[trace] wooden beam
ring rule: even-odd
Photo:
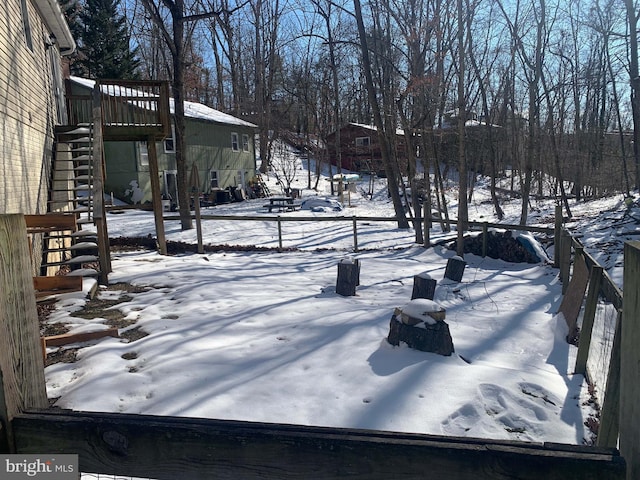
[[[580,332],[578,349],[574,373],[586,376],[588,355],[591,341],[592,333],[598,302],[603,273],[603,266],[595,265],[591,267],[588,284],[588,292],[583,315],[582,326]]]
[[[24,215],[26,230],[29,233],[37,233],[53,231],[77,231],[77,220],[75,214],[48,213],[44,214]]]
[[[53,454],[72,453],[79,454],[81,471],[161,479],[187,478],[191,480],[260,479],[264,480],[307,479],[320,480],[342,478],[374,480],[430,478],[489,480],[512,478],[539,480],[572,479],[588,480],[623,479],[625,472],[624,462],[616,450],[593,447],[486,440],[373,431],[188,418],[98,413],[40,411],[18,415],[13,422],[18,452],[22,454],[45,452]]]
[[[108,336],[111,337],[119,338],[119,332],[117,327],[112,327],[107,329],[91,332],[69,333],[51,336],[42,337],[43,344],[45,348],[48,346],[60,346],[74,343],[78,343],[103,338]]]
[[[60,276],[39,276],[33,277],[33,281],[36,297],[38,299],[52,295],[82,291],[83,287],[83,277],[75,276],[58,275]]]
[[[32,274],[31,260],[26,235],[26,223],[23,215],[0,215],[0,413],[0,421],[5,427],[0,432],[0,451],[13,451],[13,436],[9,426],[12,418],[26,408],[45,408],[48,404],[39,341],[39,328]]]
[[[161,191],[159,179],[159,172],[157,150],[155,141],[151,136],[147,141],[149,161],[149,170],[152,195],[152,200],[154,216],[159,253],[162,255],[167,255],[167,248],[163,217],[163,210],[161,198]]]
[[[621,451],[629,463],[627,479],[640,479],[640,410],[639,406],[640,392],[640,350],[638,346],[640,342],[640,241],[625,242],[624,251],[623,295],[624,302],[621,325],[620,378],[620,409],[619,442]]]

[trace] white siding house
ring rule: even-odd
[[[45,213],[47,209],[47,199],[55,126],[66,123],[61,57],[74,52],[75,44],[60,8],[56,0],[3,0],[0,4],[0,213]]]

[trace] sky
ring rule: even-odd
[[[576,349],[565,341],[568,330],[563,316],[557,313],[562,297],[558,273],[549,262],[519,264],[467,254],[464,275],[460,283],[444,279],[445,264],[456,253],[442,245],[427,249],[414,243],[413,232],[397,229],[394,223],[359,222],[358,235],[359,252],[353,252],[352,222],[286,222],[287,216],[390,216],[393,208],[379,179],[372,200],[361,194],[367,183],[360,184],[340,212],[301,211],[281,214],[284,246],[293,251],[231,251],[163,256],[151,251],[113,251],[110,283],[127,282],[146,289],[141,293],[128,293],[131,299],[115,306],[133,323],[119,332],[139,328],[148,335],[134,341],[114,337],[62,348],[79,348],[76,363],[56,363],[45,369],[48,396],[62,409],[164,415],[355,428],[496,439],[583,444],[593,439],[584,422],[594,414],[584,376],[573,374]],[[409,309],[414,275],[426,273],[438,281],[434,301],[444,309],[455,350],[450,357],[389,344],[387,338],[396,307]],[[624,216],[622,196],[573,205],[575,217],[569,225],[589,233],[582,238],[594,255],[605,242],[633,237],[635,223]],[[276,222],[238,222],[210,220],[203,222],[204,244],[278,247]],[[108,329],[103,318],[87,320],[69,315],[86,303],[81,293],[62,296],[48,322],[66,324],[72,333]],[[108,216],[110,237],[155,235],[152,213],[128,209]],[[346,257],[359,259],[361,266],[360,284],[352,298],[336,294],[337,264]],[[269,216],[263,198],[202,209],[203,214]],[[494,221],[481,181],[469,212],[472,219]],[[622,279],[620,247],[609,246],[608,253],[599,255],[612,277]],[[178,221],[165,221],[167,239],[195,243],[195,230],[182,232]],[[553,202],[535,203],[532,223],[552,225]],[[515,223],[520,205],[506,203],[507,222]],[[116,299],[126,292],[100,288],[99,298]],[[303,189],[302,200],[328,192],[328,181],[320,193]],[[543,238],[539,245],[552,259],[553,247]],[[447,237],[436,228],[431,234],[434,241]],[[301,176],[300,188],[306,183],[306,174]]]

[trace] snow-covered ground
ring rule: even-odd
[[[557,312],[562,294],[556,270],[547,264],[516,264],[466,254],[467,266],[461,284],[443,279],[446,262],[455,253],[442,246],[426,249],[414,244],[414,232],[397,229],[394,223],[361,222],[357,227],[360,252],[354,253],[352,222],[284,222],[282,226],[284,247],[298,247],[296,251],[232,251],[164,256],[148,251],[114,251],[110,282],[128,282],[149,289],[114,307],[136,322],[126,329],[140,328],[149,335],[133,342],[110,337],[81,347],[75,363],[57,363],[46,368],[48,396],[57,399],[56,406],[78,410],[170,415],[355,428],[572,444],[588,442],[591,436],[584,424],[591,411],[584,377],[573,374],[575,347],[566,344],[567,327]],[[406,305],[411,297],[413,276],[423,272],[438,280],[435,299],[445,310],[456,353],[448,357],[390,345],[386,340],[394,308]],[[582,204],[572,203],[576,219],[571,226],[584,229],[584,242],[596,248],[614,231],[616,241],[633,235],[635,226],[623,220],[623,196]],[[203,221],[204,244],[279,246],[276,222]],[[372,200],[353,192],[339,216],[391,216],[393,211],[382,182],[378,181]],[[154,235],[152,213],[129,210],[107,217],[111,237]],[[105,328],[104,319],[85,320],[68,315],[85,303],[75,295],[62,299],[48,321],[67,323],[73,332]],[[354,298],[335,294],[337,264],[347,254],[361,261],[360,285]],[[203,209],[203,214],[268,216],[264,198]],[[479,184],[469,213],[473,220],[495,221],[485,189]],[[195,244],[196,230],[181,232],[178,221],[166,221],[167,239]],[[552,225],[553,202],[533,204],[532,223]],[[612,275],[621,280],[621,249],[610,247],[608,257],[601,255]],[[506,223],[518,223],[519,201],[505,202]],[[280,216],[329,216],[337,213],[301,211]],[[114,299],[121,293],[104,290],[99,295]],[[303,190],[303,199],[317,193]],[[435,228],[433,239],[444,238]]]

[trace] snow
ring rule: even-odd
[[[184,107],[185,117],[209,121],[225,125],[234,125],[252,128],[257,128],[256,125],[241,119],[199,103],[184,101]],[[70,76],[72,81],[87,88],[93,89],[95,86],[95,80],[74,76]],[[169,98],[169,104],[170,112],[174,114],[175,107],[173,98]],[[102,88],[109,93],[109,87]],[[133,91],[138,96],[142,93]],[[151,104],[147,108],[153,108]]]
[[[46,368],[47,389],[56,406],[65,409],[227,419],[499,439],[582,444],[592,439],[584,423],[593,412],[586,402],[589,396],[583,376],[573,374],[576,348],[566,343],[567,328],[563,316],[557,312],[562,296],[557,271],[548,262],[543,248],[531,238],[543,261],[537,264],[517,264],[465,254],[466,270],[460,284],[443,279],[447,260],[456,253],[441,246],[425,249],[414,243],[413,231],[398,229],[395,223],[361,222],[358,226],[358,252],[353,252],[352,222],[286,222],[287,216],[389,216],[392,210],[384,185],[378,181],[372,200],[352,192],[349,207],[340,212],[306,211],[281,214],[284,245],[293,251],[231,251],[163,256],[147,251],[114,251],[110,283],[126,282],[149,288],[117,306],[133,324],[120,332],[138,327],[149,335],[132,342],[112,337],[81,345],[76,363],[57,363]],[[444,309],[456,351],[450,358],[391,345],[385,340],[395,309],[410,306],[413,275],[427,275],[439,281],[433,302]],[[265,221],[204,220],[204,244],[278,247],[277,227],[263,207],[264,198],[203,209],[203,214],[265,216]],[[128,210],[107,217],[111,237],[154,235],[153,213]],[[60,300],[49,321],[67,323],[73,332],[104,328],[104,319],[86,320],[68,315],[81,307],[85,300],[69,295]],[[337,264],[346,257],[360,260],[360,284],[353,298],[335,294]],[[496,221],[478,186],[471,212],[474,219]],[[616,206],[621,198],[611,198],[590,206],[574,203],[575,210],[590,213],[600,207],[622,222]],[[177,221],[165,221],[168,240],[195,243],[196,231],[181,231]],[[610,250],[610,273],[619,277],[618,250]],[[534,219],[547,217],[554,205],[538,204]],[[519,205],[504,204],[508,222],[517,216]],[[582,226],[599,221],[585,214],[574,224]],[[99,296],[112,299],[125,294],[102,289]],[[432,239],[452,238],[434,228]],[[597,238],[587,235],[584,242],[597,245]],[[317,194],[304,189],[303,201]]]

